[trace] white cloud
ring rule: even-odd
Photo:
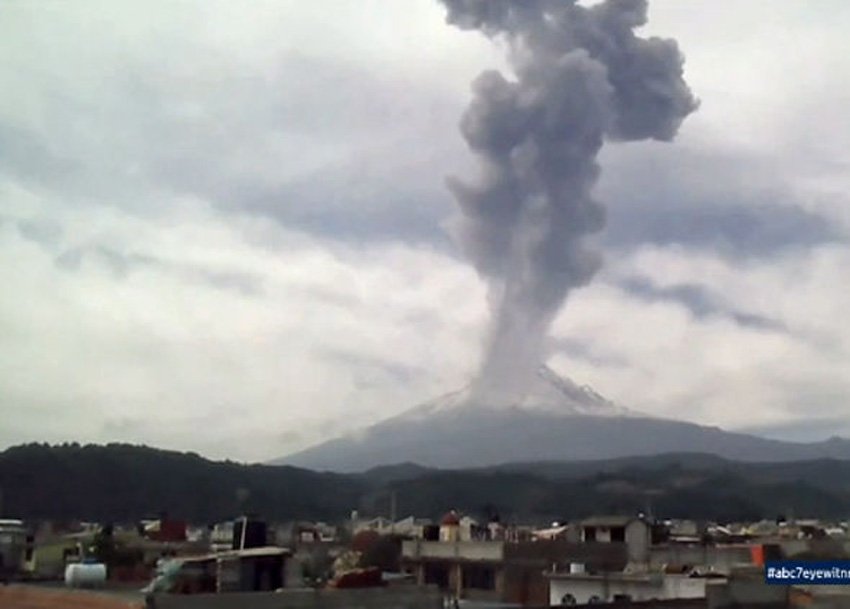
[[[557,323],[555,335],[586,342],[590,352],[598,356],[594,363],[560,356],[555,363],[582,381],[601,387],[615,400],[652,414],[669,416],[735,428],[769,422],[790,423],[803,417],[823,418],[840,416],[845,407],[843,397],[850,389],[850,382],[842,372],[850,363],[850,333],[839,320],[849,304],[847,291],[835,289],[850,256],[847,246],[827,246],[784,258],[736,263],[708,253],[694,253],[678,248],[648,248],[610,264],[606,278],[576,295]],[[615,286],[617,277],[644,276],[660,287],[697,283],[719,295],[731,309],[770,317],[787,329],[745,326],[720,313],[703,317],[694,315],[685,304],[672,300],[644,301]]]
[[[3,406],[0,446],[28,440],[135,441],[245,459],[270,458],[396,412],[419,400],[461,386],[473,372],[486,318],[484,288],[467,265],[422,239],[406,242],[399,227],[422,222],[421,234],[431,235],[451,204],[441,179],[470,161],[455,127],[469,95],[468,82],[482,69],[503,65],[499,51],[481,36],[446,26],[437,2],[350,1],[327,3],[263,0],[247,8],[223,1],[84,4],[11,2],[0,5],[0,89],[11,92],[0,106],[0,260],[0,277],[6,297],[0,300],[0,396]],[[843,276],[850,256],[845,245],[812,240],[739,259],[703,247],[629,244],[609,252],[609,266],[596,283],[573,296],[558,322],[555,335],[584,344],[591,357],[557,354],[556,367],[627,405],[653,413],[733,426],[843,415],[850,336],[841,319],[849,304]],[[850,129],[845,108],[850,89],[845,39],[849,13],[844,2],[750,2],[721,10],[712,2],[652,1],[650,32],[677,37],[687,57],[687,75],[704,105],[686,122],[677,147],[629,146],[606,152],[604,183],[614,214],[639,202],[637,218],[650,223],[667,210],[780,203],[823,214],[849,228],[847,197]],[[638,298],[617,282],[636,275],[661,286],[698,283],[732,309],[778,321],[775,329],[747,326],[719,314],[698,316],[676,300]],[[360,228],[380,223],[381,239]]]
[[[49,206],[8,217],[0,227],[2,259],[18,261],[0,269],[0,280],[11,297],[0,304],[0,321],[4,329],[2,398],[9,416],[5,437],[95,440],[123,439],[190,448],[218,456],[264,458],[316,439],[330,420],[367,423],[465,379],[474,366],[483,311],[480,285],[466,266],[428,250],[389,245],[355,247],[330,244],[301,234],[280,230],[277,245],[249,245],[243,236],[262,229],[257,220],[226,221],[199,204],[185,208],[175,202],[176,213],[153,221],[106,210],[58,212],[70,237],[50,249],[21,236],[17,221],[53,214]],[[222,273],[253,276],[259,284],[257,292],[225,288],[210,278]],[[77,268],[64,269],[56,264],[57,251],[82,251]],[[128,268],[119,274],[104,250],[127,260]],[[280,442],[279,436],[296,429],[300,441]]]

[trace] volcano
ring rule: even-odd
[[[742,461],[789,461],[820,458],[850,459],[850,440],[836,439],[813,443],[786,442],[678,420],[653,417],[614,403],[587,386],[579,385],[544,366],[538,370],[534,383],[523,399],[514,404],[496,406],[477,402],[467,388],[438,397],[376,424],[279,459],[272,463],[339,472],[357,472],[384,465],[412,463],[427,467],[456,469],[486,467],[510,463],[592,460],[671,453],[704,453]]]

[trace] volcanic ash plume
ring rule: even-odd
[[[442,0],[448,11],[447,21],[461,28],[479,30],[489,37],[506,42],[513,74],[509,79],[497,71],[483,72],[472,84],[473,100],[461,119],[460,129],[482,168],[474,180],[449,179],[448,183],[462,210],[453,229],[461,247],[490,286],[492,325],[482,367],[474,389],[481,399],[513,401],[521,396],[541,358],[547,331],[569,291],[588,282],[601,265],[601,257],[587,241],[605,224],[605,209],[591,195],[599,174],[598,155],[604,140],[672,140],[684,118],[699,105],[683,79],[683,59],[675,40],[637,37],[633,31],[646,23],[646,0],[609,0],[586,8],[571,0]]]

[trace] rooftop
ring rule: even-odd
[[[622,527],[626,526],[631,522],[639,518],[636,516],[620,516],[603,515],[599,516],[593,516],[586,519],[581,522],[581,526],[586,527]]]
[[[704,577],[687,573],[663,573],[659,572],[643,573],[610,572],[600,573],[573,573],[565,571],[546,572],[546,577],[553,579],[564,579],[584,581],[611,581],[646,583],[660,583],[665,579],[693,579],[697,578],[710,579],[716,579],[716,577]]]
[[[291,551],[289,549],[275,546],[267,546],[238,550],[229,550],[221,552],[217,552],[194,556],[179,557],[178,560],[186,562],[202,562],[219,559],[234,559],[290,555]]]
[[[24,522],[20,520],[16,519],[0,519],[0,527],[24,527]]]

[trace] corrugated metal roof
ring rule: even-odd
[[[269,556],[291,555],[292,553],[289,549],[275,546],[264,546],[266,547],[251,548],[240,550],[228,550],[220,552],[194,556],[181,556],[176,559],[185,562],[201,562],[220,559],[225,560],[237,560],[243,558],[249,558]]]

